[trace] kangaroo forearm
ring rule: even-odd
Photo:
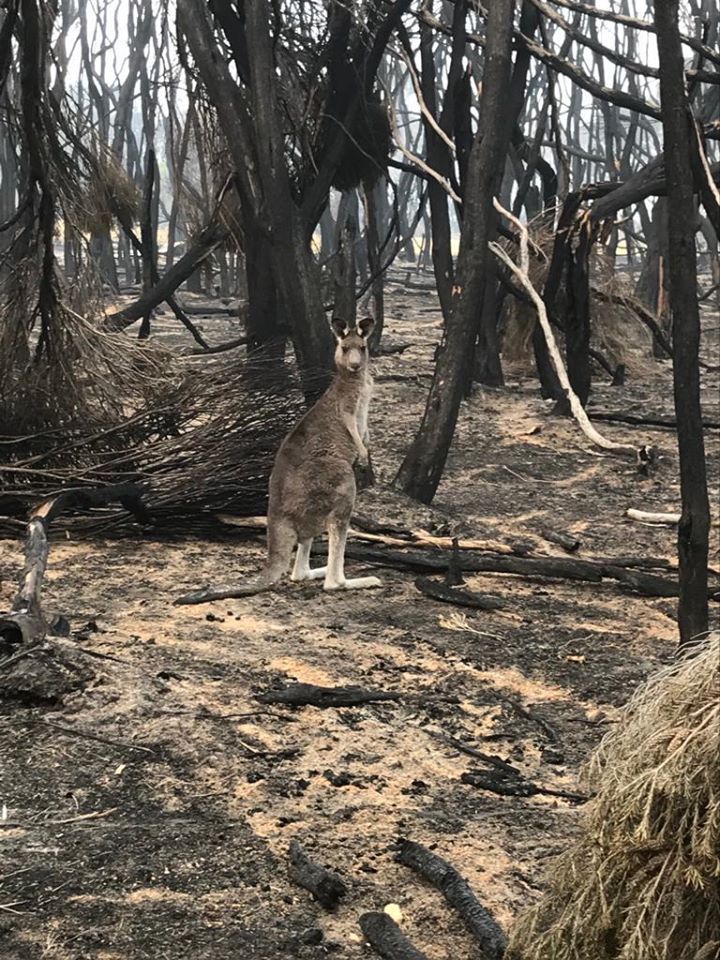
[[[362,438],[361,438],[355,418],[349,418],[345,418],[345,424],[355,445],[358,455],[362,458],[366,457],[367,453],[367,450]]]

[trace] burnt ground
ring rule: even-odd
[[[263,544],[232,529],[215,540],[143,537],[79,542],[57,537],[51,550],[44,604],[69,618],[73,633],[58,645],[83,666],[84,684],[57,704],[4,702],[0,730],[0,953],[2,960],[219,960],[372,956],[357,925],[360,913],[397,903],[403,929],[431,960],[478,957],[472,939],[439,894],[394,860],[395,843],[403,836],[425,843],[456,865],[504,925],[538,896],[549,860],[569,843],[578,827],[579,808],[556,796],[506,797],[463,783],[461,774],[487,767],[451,744],[454,738],[507,760],[543,787],[578,790],[580,768],[639,682],[672,654],[676,639],[673,600],[640,598],[608,582],[589,584],[479,574],[469,585],[504,597],[506,606],[494,612],[462,611],[420,595],[411,574],[385,569],[380,590],[325,596],[318,584],[284,586],[273,594],[197,607],[173,607],[176,595],[205,583],[243,577],[261,565]],[[674,509],[680,500],[673,432],[602,423],[608,437],[656,443],[662,453],[654,476],[642,479],[628,462],[593,451],[573,422],[551,417],[530,375],[516,367],[503,391],[478,390],[464,408],[447,470],[432,510],[411,505],[388,486],[419,421],[439,330],[437,305],[426,280],[396,275],[388,290],[389,342],[411,341],[410,350],[376,361],[377,389],[371,420],[379,485],[363,494],[358,513],[418,529],[533,542],[535,554],[563,555],[539,535],[544,525],[574,533],[583,541],[579,556],[674,557],[675,531],[628,521],[625,508]],[[672,414],[671,366],[636,357],[623,388],[595,384],[596,409]],[[400,700],[339,709],[263,706],[254,695],[285,681],[356,685],[400,693]],[[287,849],[297,837],[313,859],[341,873],[350,891],[336,912],[327,913],[287,877]],[[21,558],[20,543],[0,542],[0,609],[9,605]],[[717,505],[720,434],[711,430],[708,441],[712,494]],[[717,362],[718,315],[705,314],[706,357]],[[704,377],[707,413],[718,417],[717,374]],[[222,341],[232,325],[208,318],[204,332]]]

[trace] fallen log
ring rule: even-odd
[[[291,880],[310,892],[315,900],[328,910],[333,910],[347,893],[347,887],[341,878],[336,874],[322,866],[312,863],[303,847],[297,840],[292,840],[289,850],[289,860],[288,873]]]
[[[677,563],[672,562],[666,558],[652,557],[646,557],[621,556],[612,558],[612,561],[607,560],[604,562],[620,567],[650,569],[677,570]],[[603,562],[594,558],[598,562]]]
[[[238,317],[238,307],[208,305],[196,304],[191,305],[184,305],[183,309],[187,314],[197,316],[229,316]]]
[[[594,561],[571,558],[551,557],[533,558],[510,556],[496,556],[460,552],[459,560],[460,568],[465,572],[510,574],[525,577],[538,577],[599,583],[604,579],[612,579],[645,596],[664,597],[676,597],[678,593],[677,583],[658,576],[614,565],[611,561]],[[446,553],[438,551],[409,551],[383,550],[363,545],[349,544],[346,549],[346,558],[401,569],[444,572],[448,567],[449,561]],[[317,551],[320,556],[324,551],[321,545]]]
[[[387,914],[383,912],[373,911],[361,915],[359,922],[365,938],[384,960],[428,960],[427,955],[416,948],[404,935],[394,920]]]
[[[556,557],[523,557],[473,553],[459,551],[457,563],[462,572],[508,574],[526,578],[565,579],[580,582],[600,583],[604,579],[613,579],[628,589],[645,596],[669,598],[678,597],[678,584],[674,581],[602,560],[596,561]],[[447,552],[432,548],[402,551],[349,543],[344,554],[349,559],[399,570],[447,572],[450,563]],[[175,600],[175,604],[196,604],[248,596],[246,585],[239,584],[193,591]],[[314,551],[314,556],[326,556],[327,545],[320,543]],[[714,597],[715,590],[710,590],[710,596]]]
[[[504,932],[490,911],[480,903],[467,882],[452,865],[420,844],[409,840],[403,840],[396,858],[401,863],[411,868],[438,889],[449,903],[460,915],[468,928],[479,944],[486,960],[502,960],[507,940]]]
[[[281,687],[256,695],[254,699],[267,704],[280,704],[294,706],[315,706],[323,709],[333,707],[348,707],[373,702],[400,700],[402,694],[384,691],[367,690],[357,686],[324,687],[306,683],[291,683]]]

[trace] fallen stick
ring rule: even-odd
[[[43,825],[65,825],[78,822],[85,822],[91,820],[104,818],[110,815],[119,809],[118,807],[112,807],[102,811],[94,811],[89,813],[77,815],[73,817],[51,820],[46,820],[42,821]]]
[[[333,910],[347,893],[347,887],[339,876],[327,869],[311,862],[305,850],[297,840],[292,840],[289,849],[289,860],[288,873],[291,880],[310,892],[315,900],[328,910]]]
[[[404,935],[393,919],[387,913],[374,911],[362,914],[359,921],[364,937],[384,960],[428,960],[427,955],[416,948]]]
[[[458,740],[450,736],[444,736],[440,738],[450,746],[460,752],[503,770],[508,773],[517,773],[516,768],[496,755],[488,754],[463,741]]]
[[[592,424],[578,397],[572,388],[549,321],[545,304],[529,278],[529,265],[528,248],[529,236],[527,228],[520,220],[502,206],[495,197],[494,203],[496,210],[514,224],[519,232],[520,242],[520,267],[516,264],[504,249],[494,241],[489,242],[488,247],[508,268],[519,281],[532,299],[547,345],[549,354],[560,384],[568,399],[572,413],[582,431],[591,442],[608,452],[635,456],[639,466],[650,455],[651,447],[645,444],[639,448],[633,445],[617,443],[602,436]]]
[[[518,700],[511,696],[501,694],[500,699],[518,713],[522,717],[528,721],[533,723],[541,728],[550,742],[554,744],[559,744],[559,737],[553,726]]]
[[[614,412],[593,411],[592,416],[596,420],[608,422],[620,422],[638,426],[646,426],[664,429],[677,429],[676,419],[672,417],[662,417],[658,415],[644,416]],[[703,419],[703,428],[715,430],[720,429],[720,420]]]
[[[505,951],[507,940],[504,932],[490,911],[479,902],[469,885],[452,865],[420,844],[409,840],[403,840],[396,859],[401,863],[411,868],[438,889],[452,907],[458,911],[470,931],[477,940],[487,960],[501,960]]]
[[[39,719],[26,718],[21,721],[23,723],[35,723],[58,731],[64,734],[127,750],[151,754],[157,753],[153,748],[141,746],[112,738],[104,737],[85,731],[52,722],[43,718]]]
[[[267,704],[281,704],[293,706],[315,706],[322,709],[333,707],[349,707],[372,702],[395,701],[401,698],[401,693],[368,690],[355,686],[324,687],[306,683],[291,683],[281,688],[256,695],[254,699]]]
[[[485,594],[448,585],[442,582],[426,578],[419,578],[415,580],[415,587],[424,595],[432,599],[458,606],[489,611],[503,608],[505,604],[501,598],[489,594]]]
[[[468,771],[461,774],[461,781],[469,785],[492,792],[501,796],[526,798],[537,795],[547,795],[567,800],[573,803],[585,803],[589,798],[585,795],[559,789],[543,787],[526,778],[517,770],[510,772],[497,769],[491,771]]]
[[[568,552],[572,553],[577,551],[580,546],[580,541],[577,537],[543,527],[541,536],[547,541],[558,545]]]
[[[241,336],[241,337],[216,345],[211,346],[209,345],[204,348],[193,350],[187,355],[191,357],[195,357],[199,356],[204,357],[229,351],[235,349],[248,343],[248,336]]]
[[[461,540],[456,538],[435,536],[423,530],[412,531],[395,528],[395,532],[403,536],[394,536],[374,531],[359,530],[351,527],[348,531],[348,537],[374,543],[380,543],[390,546],[425,546],[451,550],[454,540],[457,540],[457,548],[463,550],[478,550],[510,555],[527,552],[529,545],[522,543],[512,545],[493,540],[481,539],[471,539]],[[250,529],[267,529],[267,518],[259,516],[253,517],[241,517],[218,513],[217,519],[227,525]],[[357,521],[361,518],[352,518]]]
[[[381,345],[379,350],[377,356],[381,357],[404,353],[408,349],[415,345],[407,341],[406,342],[391,344]]]
[[[641,522],[648,523],[673,526],[678,524],[681,517],[681,513],[674,513],[650,512],[631,508],[626,509],[626,516],[630,518]]]

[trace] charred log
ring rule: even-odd
[[[360,916],[360,926],[366,939],[384,960],[428,960],[427,955],[416,948],[411,943],[404,935],[394,920],[387,913],[372,911]]]
[[[373,702],[394,701],[401,699],[401,693],[367,690],[356,686],[336,687],[324,687],[306,683],[292,683],[257,695],[256,699],[262,703],[292,706],[314,706],[322,709],[355,706]]]
[[[468,928],[480,945],[484,955],[489,960],[501,960],[504,953],[507,940],[504,932],[490,911],[480,903],[467,882],[452,865],[420,844],[409,840],[403,840],[397,858],[399,862],[409,867],[438,889],[453,908],[457,910]]]
[[[328,910],[333,910],[347,893],[347,886],[339,876],[326,868],[312,862],[304,849],[296,839],[290,843],[288,873],[291,880],[310,892],[315,900]]]

